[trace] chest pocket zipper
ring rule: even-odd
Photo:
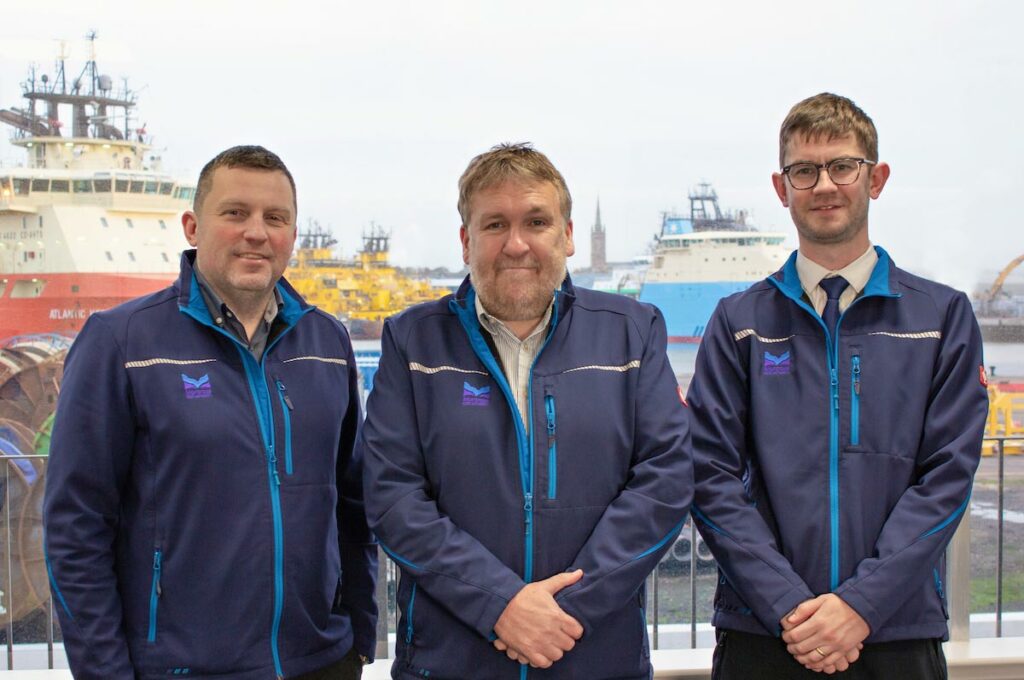
[[[851,436],[850,441],[851,445],[855,446],[859,445],[861,379],[861,359],[859,355],[853,355],[851,363]]]
[[[548,498],[554,501],[557,497],[557,450],[555,399],[553,394],[547,394],[545,397],[545,405],[548,447]]]
[[[294,409],[293,404],[282,381],[279,379],[275,380],[277,386],[283,415],[285,448],[285,462],[286,474],[290,476],[293,472],[292,453],[291,418],[291,413]]]

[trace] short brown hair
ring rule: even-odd
[[[572,199],[564,178],[544,154],[534,149],[530,143],[502,143],[479,155],[472,159],[459,180],[459,191],[458,208],[463,224],[468,225],[470,199],[473,194],[481,190],[511,179],[534,182],[551,182],[556,189],[563,218],[567,223],[571,218]]]
[[[788,143],[798,134],[809,139],[834,139],[852,133],[864,150],[867,160],[878,162],[878,140],[876,128],[870,117],[851,100],[845,97],[826,92],[808,98],[798,103],[790,110],[781,127],[779,141],[780,167],[785,165],[785,154]]]
[[[206,194],[210,191],[215,170],[220,167],[253,169],[257,170],[282,172],[287,178],[292,188],[294,204],[297,208],[297,198],[295,182],[289,170],[280,158],[272,152],[261,146],[255,145],[241,145],[232,147],[220,153],[207,163],[200,173],[193,201],[193,211],[198,212]]]

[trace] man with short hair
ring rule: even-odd
[[[697,488],[692,512],[722,571],[713,620],[718,636],[713,672],[716,678],[800,678],[843,671],[843,677],[917,679],[946,677],[941,641],[947,638],[943,553],[966,507],[978,459],[988,404],[980,332],[965,294],[898,269],[886,252],[870,244],[867,220],[869,202],[879,196],[889,176],[889,165],[878,160],[877,132],[870,118],[849,99],[825,92],[796,104],[787,116],[780,134],[780,171],[773,174],[774,187],[797,227],[799,248],[777,274],[721,301],[704,335],[688,397],[692,415]]]
[[[348,335],[335,319],[307,305],[282,277],[296,238],[296,201],[293,177],[278,157],[260,146],[242,146],[223,151],[202,169],[192,210],[182,216],[185,237],[195,249],[183,252],[179,281],[162,291],[91,316],[68,354],[53,433],[44,510],[48,567],[70,666],[77,680],[182,676],[245,679],[355,680],[374,653],[376,550],[362,507],[361,462],[353,449],[360,421],[357,369]]]
[[[456,294],[408,310],[386,321],[380,360],[361,441],[366,457],[367,516],[383,547],[402,568],[397,600],[402,609],[393,678],[526,678],[530,666],[546,669],[543,678],[647,679],[651,672],[646,634],[644,580],[679,532],[690,501],[692,480],[687,423],[667,357],[665,324],[657,309],[630,299],[574,287],[566,273],[565,259],[574,252],[570,196],[563,178],[546,157],[527,145],[500,145],[472,160],[460,181],[461,243],[470,274]]]

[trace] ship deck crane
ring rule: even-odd
[[[981,294],[981,302],[987,304],[993,302],[1000,292],[1007,278],[1015,268],[1024,262],[1024,253],[1013,260],[999,273],[990,289]]]

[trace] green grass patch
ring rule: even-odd
[[[971,578],[971,612],[994,612],[996,607],[996,577],[984,578]],[[1024,573],[1012,573],[1004,572],[1003,579],[1003,610],[1020,610],[1024,604]]]

